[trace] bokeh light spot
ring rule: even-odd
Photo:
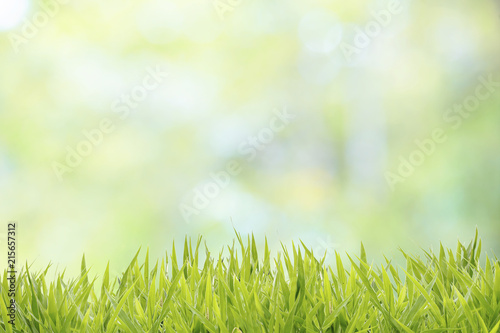
[[[335,49],[342,39],[342,26],[337,17],[333,14],[325,10],[315,9],[304,15],[299,24],[299,37],[305,47],[310,51],[321,53],[328,53]]]
[[[29,8],[29,0],[0,0],[0,31],[10,30],[20,24],[22,20],[25,16]]]

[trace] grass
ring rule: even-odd
[[[244,241],[237,233],[237,241],[228,248],[227,255],[210,256],[209,249],[201,247],[201,237],[194,245],[185,240],[182,262],[177,257],[174,244],[171,254],[151,265],[147,252],[142,262],[135,256],[126,270],[119,278],[111,278],[108,267],[97,283],[95,278],[91,279],[83,258],[80,276],[69,280],[62,273],[50,283],[47,277],[48,269],[34,273],[26,266],[18,273],[16,298],[17,306],[15,327],[9,324],[8,309],[9,303],[7,274],[5,270],[1,282],[0,313],[0,332],[266,332],[478,332],[491,333],[500,331],[500,265],[497,258],[487,258],[480,263],[481,243],[477,235],[468,247],[460,243],[455,251],[441,247],[438,254],[423,251],[423,259],[403,252],[407,267],[395,267],[387,258],[385,264],[378,266],[368,264],[363,246],[359,258],[350,256],[348,262],[343,262],[337,253],[335,267],[330,267],[303,245],[285,248],[272,259],[267,244],[260,258],[252,235]],[[199,254],[203,249],[207,254],[203,264],[198,262]]]

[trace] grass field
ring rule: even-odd
[[[132,260],[125,272],[118,277],[110,277],[109,266],[99,277],[99,284],[86,267],[85,259],[82,260],[81,275],[71,278],[62,274],[49,282],[48,270],[33,272],[26,266],[18,271],[15,282],[15,310],[11,311],[10,276],[5,269],[1,280],[0,315],[0,332],[429,332],[478,332],[491,333],[500,331],[500,263],[496,257],[480,259],[481,242],[476,233],[475,239],[467,246],[459,243],[456,250],[441,248],[439,253],[422,251],[420,256],[405,253],[406,267],[394,267],[388,258],[382,266],[369,264],[363,245],[359,256],[350,255],[347,262],[343,262],[337,253],[334,267],[324,265],[324,257],[314,254],[302,244],[283,247],[281,252],[272,257],[267,245],[262,253],[258,253],[253,236],[243,239],[238,233],[234,243],[222,253],[213,257],[199,238],[194,244],[185,239],[182,261],[177,256],[174,245],[171,251],[164,259],[151,263],[147,251],[143,260],[139,260],[139,252]],[[201,250],[205,259],[201,264]],[[15,327],[9,323],[14,318]]]

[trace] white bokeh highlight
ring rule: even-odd
[[[28,13],[30,3],[29,0],[0,0],[0,31],[4,31],[12,29],[19,25]]]
[[[173,2],[157,1],[146,5],[137,13],[136,22],[138,29],[143,36],[150,42],[154,44],[165,44],[174,41],[180,36],[184,19],[184,14],[177,4]]]
[[[300,40],[307,50],[319,53],[328,53],[334,50],[340,42],[342,38],[342,26],[338,18],[332,12],[322,9],[316,9],[309,12],[302,17],[299,24],[298,33]]]

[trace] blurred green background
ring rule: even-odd
[[[77,272],[82,253],[98,272],[110,259],[115,272],[124,268],[140,246],[150,248],[152,257],[162,257],[174,238],[179,246],[185,236],[203,235],[213,253],[234,240],[234,229],[244,234],[253,232],[261,246],[266,235],[273,250],[300,239],[317,252],[357,251],[362,240],[371,259],[398,255],[398,247],[411,251],[438,245],[440,241],[454,248],[457,238],[468,242],[477,226],[484,242],[483,250],[500,252],[500,90],[491,90],[487,98],[481,98],[471,112],[457,113],[449,109],[475,97],[483,79],[500,81],[500,21],[495,1],[401,1],[355,0],[351,1],[197,0],[59,1],[0,0],[0,216],[4,226],[0,233],[4,244],[8,221],[18,221],[18,259],[41,267],[50,262]],[[438,128],[446,135],[411,173],[392,188],[387,173],[397,174],[402,158],[408,160],[419,149],[414,140],[427,141]],[[203,191],[211,180],[210,174],[225,170],[228,162],[237,161],[241,171],[200,210],[192,205],[197,189]],[[296,117],[269,138],[269,127],[278,109]],[[88,150],[74,168],[67,165],[68,150]],[[261,134],[251,159],[248,150],[253,136]],[[197,210],[187,220],[182,212],[187,205]],[[89,145],[84,132],[93,133],[97,144]],[[95,134],[104,121],[112,130]]]

